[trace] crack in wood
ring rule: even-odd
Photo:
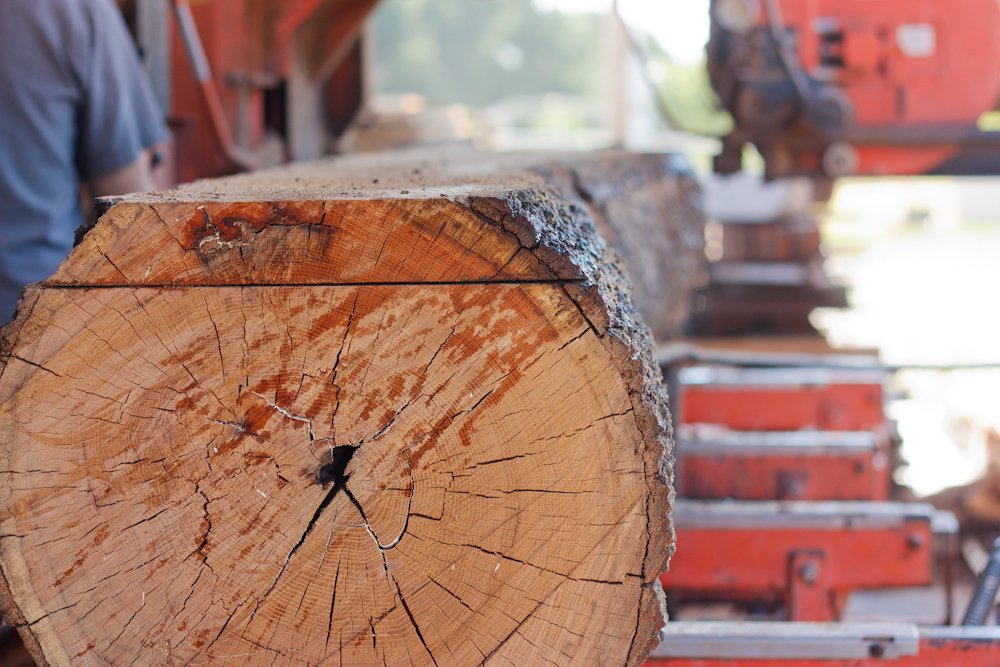
[[[332,486],[322,499],[298,541],[293,547],[287,556],[282,567],[274,581],[262,599],[266,599],[269,594],[274,590],[295,554],[305,541],[319,519],[324,509],[329,506],[338,492],[343,489],[360,510],[360,506],[355,501],[346,487],[346,483],[349,476],[344,474],[347,466],[358,447],[351,445],[331,447],[329,455],[329,461],[321,467],[316,479],[324,488],[332,482]]]
[[[334,610],[337,594],[337,588],[339,580],[340,568],[343,556],[343,552],[341,551],[338,556],[338,561],[333,584],[330,603],[328,627],[326,638],[325,649],[328,649],[331,635],[334,617]]]
[[[398,598],[404,609],[421,643],[427,652],[433,663],[437,667],[437,663],[433,654],[430,650],[416,621],[411,611],[402,594],[398,583],[393,578],[393,583],[395,586]]]
[[[290,420],[301,422],[307,424],[310,443],[314,442],[314,436],[312,420],[304,416],[294,414],[287,410],[270,401],[263,395],[253,390],[250,392],[256,395],[267,403],[267,405],[277,411]]]

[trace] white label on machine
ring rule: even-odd
[[[896,40],[900,50],[905,57],[915,58],[932,57],[936,49],[936,32],[934,26],[928,23],[911,23],[899,25],[896,30]]]

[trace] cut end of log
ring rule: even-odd
[[[624,267],[596,232],[593,207],[565,184],[566,162],[526,167],[526,158],[508,159],[486,177],[460,177],[475,159],[411,173],[406,196],[371,190],[335,195],[364,169],[347,160],[312,167],[309,186],[296,185],[297,168],[199,184],[189,190],[122,200],[106,213],[47,284],[27,290],[0,347],[1,603],[40,665],[133,663],[239,665],[640,665],[666,619],[658,577],[673,547],[671,429],[649,333],[633,304]],[[406,174],[405,159],[384,157],[389,172]],[[269,184],[249,192],[246,178]],[[434,196],[408,196],[422,187]]]

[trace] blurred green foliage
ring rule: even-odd
[[[705,59],[696,64],[688,66],[676,63],[664,49],[649,36],[646,40],[646,70],[648,78],[657,91],[661,108],[671,125],[678,129],[705,136],[722,137],[733,129],[733,120],[729,113],[718,108],[717,98],[709,80]]]
[[[657,86],[674,122],[679,129],[701,135],[720,137],[729,133],[733,127],[733,120],[728,112],[718,109],[715,94],[710,84],[704,62],[688,67],[676,64],[667,57],[665,64],[667,71],[666,80]]]
[[[605,74],[602,58],[602,16],[595,14],[565,14],[557,11],[537,12],[530,0],[384,0],[377,11],[374,24],[378,90],[388,94],[416,93],[425,96],[431,104],[461,103],[476,107],[485,106],[503,98],[552,92],[598,97],[603,97]]]
[[[374,20],[378,90],[384,94],[418,93],[434,105],[460,103],[475,107],[485,107],[500,100],[541,95],[552,92],[594,98],[605,97],[607,69],[603,61],[604,15],[590,13],[570,14],[537,11],[530,0],[382,0]],[[647,75],[657,91],[664,116],[678,129],[708,136],[723,136],[732,130],[732,120],[728,113],[718,110],[704,61],[690,66],[677,64],[649,34],[635,33],[645,52]]]

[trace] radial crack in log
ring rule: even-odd
[[[126,197],[108,211],[46,285],[28,289],[0,347],[0,603],[40,665],[164,664],[267,665],[317,664],[451,666],[641,664],[664,619],[657,577],[671,551],[671,431],[648,332],[632,303],[624,268],[596,231],[619,223],[615,215],[631,192],[649,205],[670,173],[662,157],[611,155],[538,163],[539,157],[427,159],[399,156],[357,158],[200,183],[171,193]],[[391,190],[357,189],[370,172]],[[664,210],[661,203],[627,210],[629,216]],[[601,190],[601,169],[618,190]]]

